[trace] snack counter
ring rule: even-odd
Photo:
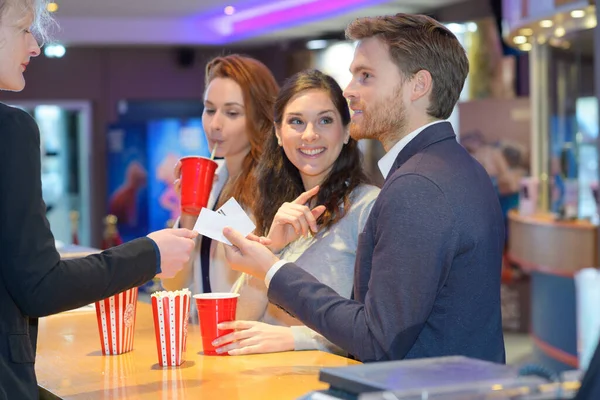
[[[581,269],[598,266],[598,226],[586,221],[555,221],[551,214],[538,214],[530,216],[523,216],[513,210],[509,214],[508,259],[531,275],[531,320],[530,333],[533,340],[535,360],[557,370],[565,370],[577,368],[576,304],[574,274]]]
[[[59,399],[196,399],[200,398],[213,399],[294,399],[314,390],[326,389],[328,385],[318,381],[319,371],[325,367],[348,366],[359,362],[320,351],[303,351],[244,356],[202,356],[200,331],[198,325],[188,325],[186,360],[181,366],[164,368],[158,365],[157,348],[151,306],[138,301],[133,351],[124,354],[107,356],[102,355],[95,309],[85,308],[40,319],[36,364],[38,383],[43,393],[42,398]]]

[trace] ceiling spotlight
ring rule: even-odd
[[[453,33],[456,34],[460,34],[465,33],[467,27],[463,24],[454,23],[450,23],[445,26]]]
[[[516,44],[522,44],[527,43],[527,38],[524,36],[516,36],[513,38],[513,42]]]
[[[520,30],[520,34],[524,36],[529,36],[533,35],[533,29],[529,28],[524,28]]]
[[[553,26],[553,21],[551,20],[543,20],[538,24],[543,28],[549,28]]]
[[[532,49],[532,45],[529,43],[524,43],[519,46],[520,50],[525,51],[530,51]]]
[[[326,40],[311,40],[306,43],[306,48],[309,50],[318,50],[326,48],[328,43]]]
[[[584,10],[572,10],[570,14],[572,18],[583,18],[586,14]]]
[[[224,9],[224,14],[228,15],[230,16],[234,14],[236,10],[235,11],[235,7],[231,6],[226,6]]]
[[[60,58],[64,56],[66,52],[66,48],[62,45],[58,44],[54,44],[52,45],[48,45],[44,47],[44,55],[49,58]]]
[[[585,28],[588,29],[592,29],[596,27],[597,23],[597,19],[595,15],[594,14],[590,14],[586,19],[584,23]]]
[[[565,28],[561,27],[558,27],[555,31],[554,33],[556,37],[563,37],[565,34],[566,33]]]
[[[54,1],[53,1],[47,4],[47,11],[51,13],[57,12],[59,7],[57,3]]]

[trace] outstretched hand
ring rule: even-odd
[[[269,239],[258,237],[254,235],[248,235],[248,239],[232,228],[226,227],[223,231],[224,236],[231,242],[233,246],[225,246],[225,254],[228,262],[234,270],[241,271],[258,278],[263,279],[273,264],[280,260],[264,245],[270,243]]]

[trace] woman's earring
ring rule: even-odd
[[[347,137],[344,141],[343,143],[346,144],[350,143],[349,142],[349,137]]]
[[[277,140],[279,146],[281,147],[282,145],[281,139],[279,137]]]

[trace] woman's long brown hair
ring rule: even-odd
[[[256,234],[266,235],[279,208],[285,202],[291,202],[305,191],[299,171],[287,157],[282,147],[278,143],[274,129],[266,141],[266,147],[258,168],[258,185],[260,193],[254,212],[257,227]],[[340,220],[350,208],[350,195],[357,186],[368,181],[361,165],[361,156],[357,141],[350,138],[348,143],[344,145],[330,172],[321,184],[316,203],[326,206],[326,212],[317,220],[321,230],[328,228]],[[286,81],[277,98],[274,109],[275,124],[280,128],[285,110],[289,102],[299,94],[311,90],[320,90],[327,93],[341,117],[343,126],[346,128],[350,122],[350,115],[347,102],[344,97],[342,90],[333,78],[317,70],[306,70],[296,74]]]
[[[219,198],[218,207],[233,196],[246,210],[252,210],[258,194],[255,171],[264,148],[264,143],[271,134],[273,127],[273,106],[279,87],[270,70],[261,62],[252,58],[236,54],[214,58],[206,66],[205,88],[216,78],[228,78],[236,82],[241,88],[243,94],[246,119],[246,131],[251,149],[243,161],[241,171],[238,176],[230,176],[230,181]]]

